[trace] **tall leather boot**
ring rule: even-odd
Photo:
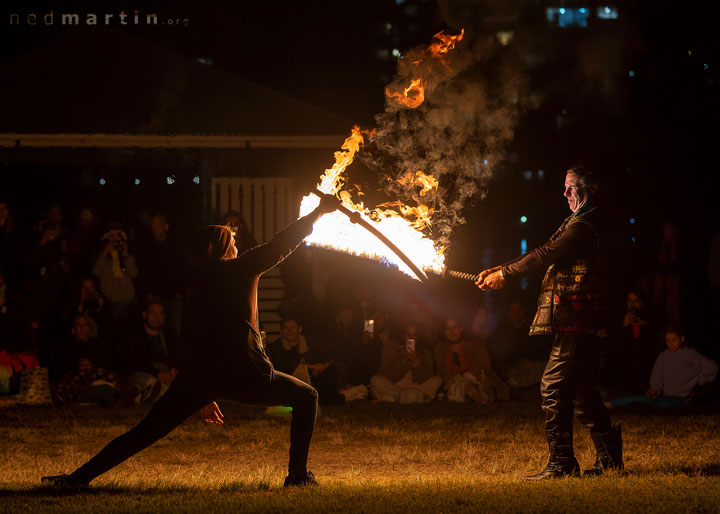
[[[624,465],[622,457],[622,440],[621,425],[611,427],[610,432],[602,433],[589,433],[596,449],[597,455],[595,463],[592,469],[584,471],[584,475],[591,476],[596,476],[604,474],[607,470],[616,470],[620,471],[624,469]]]
[[[523,480],[532,481],[536,481],[569,476],[579,476],[580,472],[579,464],[574,455],[573,446],[573,436],[572,432],[563,432],[559,433],[546,431],[546,435],[548,442],[550,453],[549,460],[545,468],[538,474],[526,476]]]

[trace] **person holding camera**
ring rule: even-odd
[[[129,321],[131,309],[135,298],[135,291],[133,279],[138,276],[138,269],[134,255],[129,252],[127,235],[119,224],[110,224],[108,231],[100,238],[106,244],[94,264],[92,272],[99,280],[101,291],[110,303],[110,313],[114,322],[120,327],[126,327]]]
[[[434,373],[433,354],[425,348],[418,346],[418,326],[410,323],[405,329],[402,341],[388,337],[382,339],[382,350],[378,374],[373,376],[370,380],[370,388],[374,398],[381,401],[407,403],[421,403],[433,399],[442,383],[442,379]]]

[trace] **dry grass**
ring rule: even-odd
[[[262,410],[225,404],[226,426],[209,428],[193,417],[162,441],[97,479],[88,492],[62,493],[39,487],[39,476],[75,469],[108,442],[138,421],[143,412],[81,408],[16,408],[0,410],[0,511],[86,512],[167,511],[349,511],[353,512],[456,511],[617,511],[717,512],[720,499],[720,416],[711,406],[693,412],[623,413],[614,418],[623,423],[628,474],[597,479],[566,479],[540,484],[523,483],[519,478],[544,466],[547,454],[542,437],[542,417],[535,400],[485,407],[438,403],[416,406],[358,403],[322,411],[311,449],[310,466],[322,484],[321,488],[282,490],[288,447],[288,419],[263,417]],[[588,436],[577,430],[576,449],[580,463],[589,467],[595,458]]]

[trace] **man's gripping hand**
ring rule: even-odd
[[[481,290],[486,291],[502,289],[505,284],[505,279],[502,274],[500,265],[483,271],[479,274],[478,279],[475,283]]]

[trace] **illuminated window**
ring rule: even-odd
[[[587,27],[587,22],[589,15],[589,11],[585,8],[566,8],[548,7],[546,10],[546,17],[549,24],[555,26],[563,28],[576,27]]]
[[[619,15],[617,7],[607,6],[601,6],[603,7],[598,7],[596,11],[596,15],[599,19],[603,19],[607,20],[612,19],[618,19]]]

